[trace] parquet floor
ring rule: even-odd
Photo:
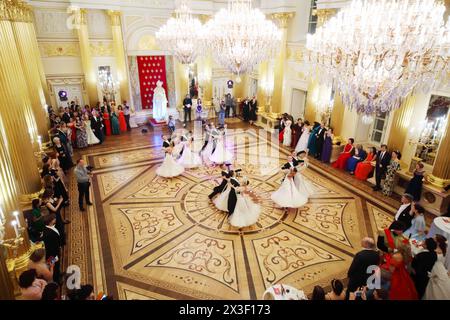
[[[270,200],[270,193],[278,188],[283,177],[278,168],[285,161],[288,150],[276,146],[268,134],[261,135],[236,122],[229,127],[237,129],[227,140],[227,145],[235,154],[235,168],[242,168],[263,209],[259,222],[253,227],[238,230],[228,224],[226,215],[216,210],[207,197],[219,177],[220,169],[206,166],[185,172],[182,176],[168,180],[156,176],[155,171],[164,158],[161,149],[161,131],[156,129],[143,136],[138,128],[119,137],[110,137],[104,145],[94,147],[80,153],[95,169],[92,190],[94,206],[84,213],[78,212],[76,203],[77,195],[75,181],[71,183],[72,204],[70,216],[68,263],[80,266],[84,282],[94,283],[98,291],[104,291],[120,299],[260,299],[267,288],[276,283],[288,284],[310,293],[315,284],[327,286],[333,278],[345,279],[347,270],[354,254],[360,250],[360,241],[365,235],[375,236],[378,230],[389,225],[398,202],[393,199],[384,199],[378,194],[374,194],[367,185],[343,178],[313,161],[304,175],[319,188],[308,204],[298,210],[284,211]]]

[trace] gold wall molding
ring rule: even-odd
[[[110,57],[114,56],[114,46],[112,42],[105,42],[99,41],[101,42],[90,42],[90,47],[91,55],[94,57]]]
[[[0,0],[0,20],[6,20],[20,22],[33,22],[33,12],[31,7],[21,0]]]
[[[72,42],[64,42],[66,43],[60,42],[56,43],[52,42],[44,43],[46,42],[40,42],[39,45],[42,57],[60,57],[64,56],[69,57],[80,57],[80,49],[78,43]]]
[[[306,49],[304,46],[298,45],[288,45],[286,58],[287,60],[292,62],[301,63],[305,62],[305,57]]]

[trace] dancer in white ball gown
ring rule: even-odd
[[[91,122],[88,115],[86,113],[84,116],[84,120],[87,138],[88,144],[89,145],[99,144],[100,142],[100,141],[95,135],[91,127]]]
[[[208,138],[208,143],[205,143],[204,147],[201,152],[202,157],[205,162],[209,162],[210,156],[212,155],[216,148],[217,138],[220,134],[218,129],[211,123],[209,127],[205,133],[205,134]]]
[[[223,187],[221,193],[215,198],[214,198],[213,202],[216,208],[221,211],[228,212],[228,200],[231,189],[232,189],[231,178],[231,177],[235,174],[231,171],[224,176],[223,177],[223,183],[225,180],[226,184],[224,188]]]
[[[285,126],[283,136],[283,142],[282,142],[284,146],[288,146],[290,147],[292,140],[292,128],[291,130],[292,121],[288,119],[285,123]]]
[[[309,165],[309,161],[306,151],[300,151],[297,155],[296,161],[298,166],[296,166],[297,172],[294,178],[295,185],[299,192],[308,197],[308,198],[314,194],[318,191],[316,187],[309,180],[304,177],[303,173]]]
[[[186,141],[182,141],[181,144],[183,144],[183,151],[181,156],[178,160],[178,163],[182,165],[184,167],[189,169],[194,168],[196,168],[202,165],[202,160],[198,154],[192,151],[193,139],[192,137],[188,138],[184,136],[183,140],[187,139]]]
[[[233,154],[226,149],[225,140],[224,142],[226,135],[226,130],[227,129],[223,128],[219,130],[219,134],[216,138],[216,146],[214,151],[209,158],[210,161],[215,163],[217,164],[221,164],[231,162],[233,159]]]
[[[281,168],[286,175],[279,189],[271,194],[271,198],[277,205],[283,208],[299,208],[305,205],[308,201],[308,197],[300,192],[295,185],[294,178],[297,172],[296,168],[297,164],[296,160],[292,156],[288,156],[288,162]]]
[[[296,146],[295,151],[297,153],[301,151],[307,151],[308,149],[308,143],[311,129],[309,121],[305,121],[303,130],[300,138]]]
[[[235,186],[233,183],[232,186],[236,194],[236,204],[230,203],[229,207],[234,207],[233,212],[229,211],[230,214],[229,219],[229,224],[237,228],[242,228],[251,226],[257,223],[259,219],[261,213],[261,209],[260,205],[254,202],[251,197],[247,189],[249,182],[247,179],[244,179],[242,186]]]
[[[177,163],[174,159],[172,155],[173,144],[167,136],[163,136],[163,148],[165,152],[165,158],[161,166],[156,170],[156,174],[161,177],[170,178],[178,176],[182,174],[185,170],[183,166]]]

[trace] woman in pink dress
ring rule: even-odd
[[[354,138],[349,138],[348,142],[343,151],[338,158],[332,165],[335,168],[343,170],[347,167],[346,166],[348,159],[354,155],[354,148],[353,143],[354,145]]]
[[[127,131],[127,127],[125,118],[123,108],[120,104],[118,107],[118,115],[120,131],[122,132],[126,132]]]

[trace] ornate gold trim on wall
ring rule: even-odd
[[[303,46],[295,45],[289,45],[288,43],[287,55],[286,59],[289,61],[292,61],[297,63],[301,63],[305,62],[305,58],[306,48],[302,45]]]
[[[78,43],[44,43],[40,42],[39,45],[42,57],[60,57],[65,56],[76,57],[80,56],[80,49]]]
[[[111,42],[92,42],[90,43],[90,47],[91,55],[94,57],[113,57],[114,55],[114,50],[113,43]]]
[[[285,13],[287,12],[283,13],[274,13],[270,15],[271,19],[277,24],[279,28],[285,29],[289,26],[288,25],[289,20],[293,18],[295,14],[296,13],[291,12]]]
[[[21,22],[33,22],[33,13],[31,7],[21,0],[0,0],[0,20],[7,20]]]
[[[111,26],[121,26],[121,12],[119,11],[111,10],[107,10],[108,15],[110,16],[111,22]]]

